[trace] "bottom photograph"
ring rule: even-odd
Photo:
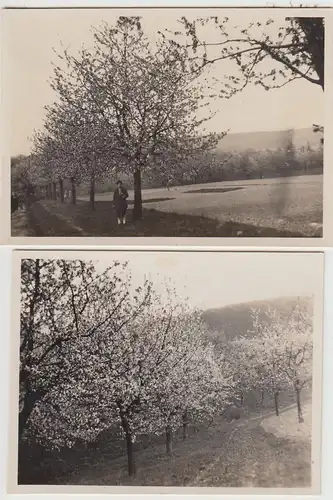
[[[22,251],[13,251],[12,351],[10,380],[11,410],[9,441],[10,445],[8,489],[17,492],[77,492],[105,491],[116,492],[192,492],[248,493],[253,491],[271,493],[320,493],[322,354],[323,285],[324,255],[318,252],[144,251]]]

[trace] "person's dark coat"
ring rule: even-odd
[[[128,203],[127,204],[128,193],[126,189],[122,186],[119,186],[114,192],[113,200],[117,215],[117,217],[124,217],[126,214]]]

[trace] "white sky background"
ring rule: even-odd
[[[188,297],[190,305],[201,309],[216,308],[231,304],[282,297],[301,296],[311,296],[317,293],[322,279],[323,271],[323,254],[289,253],[197,252],[149,252],[116,251],[112,252],[94,252],[91,258],[97,269],[102,271],[114,261],[127,262],[133,279],[133,286],[142,285],[146,277],[154,283],[155,290],[163,296],[166,284],[172,285],[180,299],[184,300]],[[75,251],[75,256],[59,255],[60,258],[89,259],[88,254]],[[55,258],[54,253],[47,258]]]
[[[29,153],[30,144],[28,140],[34,130],[42,128],[44,112],[43,106],[54,101],[55,96],[48,82],[52,72],[51,62],[58,61],[53,49],[61,50],[61,42],[74,53],[84,45],[89,48],[92,44],[91,27],[100,25],[104,21],[113,24],[119,15],[142,15],[142,25],[148,37],[152,39],[157,30],[178,29],[177,21],[184,13],[181,9],[167,10],[162,9],[148,10],[93,9],[30,10],[7,10],[3,18],[5,48],[3,66],[10,94],[5,96],[6,101],[10,101],[10,134],[11,146],[10,151],[12,155]],[[239,132],[311,127],[313,123],[323,123],[323,112],[324,100],[321,88],[304,80],[297,80],[281,89],[266,91],[262,88],[251,86],[229,100],[223,99],[216,100],[212,108],[218,113],[206,126],[206,130],[219,132],[228,129],[232,132]],[[228,15],[232,23],[245,27],[252,21],[260,20],[259,14],[242,10],[236,15],[223,9],[219,14],[221,18]],[[211,72],[212,76],[220,76],[232,70],[234,63],[224,61],[214,66]],[[207,15],[207,11],[197,10],[191,15],[189,11],[184,12],[189,18]],[[277,11],[274,17],[278,26],[284,23],[284,17]],[[212,27],[205,29],[206,38],[212,39]],[[267,14],[260,14],[263,21],[267,20]]]

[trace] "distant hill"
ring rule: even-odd
[[[259,309],[263,319],[269,308],[275,309],[283,315],[288,315],[299,301],[307,307],[309,311],[312,311],[312,299],[309,297],[288,297],[286,298],[280,298],[262,301],[256,301],[213,309],[206,310],[203,314],[203,318],[210,330],[209,339],[213,342],[220,345],[224,344],[232,340],[237,336],[244,335],[252,328],[252,324],[251,309]]]
[[[244,133],[228,133],[219,143],[217,147],[218,151],[235,151],[239,152],[251,149],[256,150],[264,150],[268,149],[273,150],[284,147],[286,141],[290,135],[291,131],[285,130],[281,131],[260,131]],[[322,138],[322,134],[313,132],[312,128],[306,128],[302,129],[296,129],[292,131],[293,143],[295,148],[307,147],[308,143],[314,150],[320,147],[320,139]]]

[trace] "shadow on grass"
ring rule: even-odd
[[[153,198],[147,199],[142,201],[143,204],[152,203],[154,203],[173,200],[176,199],[173,197],[163,197],[159,198]],[[131,205],[135,204],[134,203],[134,200],[128,200],[128,204]]]
[[[223,193],[231,191],[241,190],[245,188],[243,187],[236,187],[232,188],[205,188],[194,190],[189,190],[184,192],[184,194],[190,193],[193,194],[206,193],[204,194],[213,193]]]
[[[81,200],[75,205],[61,204],[57,202],[44,200],[36,203],[29,207],[28,216],[30,225],[35,236],[66,236],[129,237],[133,236],[158,237],[284,237],[297,238],[306,237],[305,234],[287,231],[280,231],[273,228],[267,228],[233,222],[222,223],[217,220],[201,216],[173,213],[168,213],[151,209],[143,209],[143,219],[133,222],[131,220],[131,209],[128,214],[128,225],[117,226],[116,216],[111,201],[96,201],[96,209],[92,211],[89,203]]]

